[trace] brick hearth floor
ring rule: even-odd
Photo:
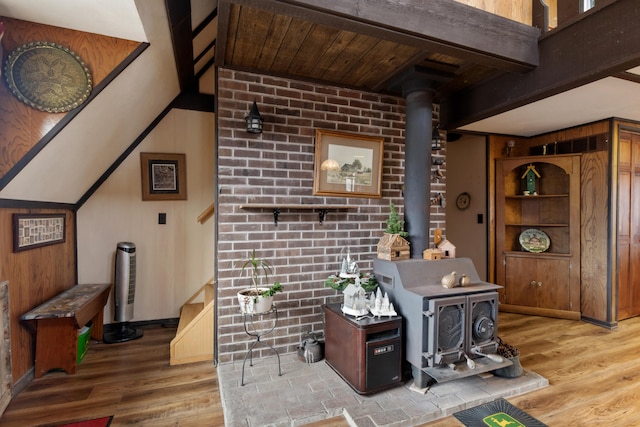
[[[273,356],[253,360],[254,366],[245,365],[245,385],[241,387],[242,361],[218,365],[218,377],[226,427],[280,427],[299,426],[343,414],[352,427],[413,426],[429,422],[498,398],[514,396],[547,386],[547,379],[533,372],[525,370],[525,374],[518,378],[510,379],[496,377],[489,373],[433,385],[424,393],[411,389],[412,380],[388,390],[367,396],[359,395],[323,361],[309,364],[300,361],[295,353],[280,355],[282,376],[278,376],[277,358]]]

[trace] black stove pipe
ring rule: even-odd
[[[427,79],[421,78],[404,81],[402,86],[405,103],[405,165],[404,188],[404,219],[409,237],[411,258],[421,259],[424,250],[429,248],[430,206],[431,180],[430,182],[431,166],[432,107],[433,95],[430,83]]]

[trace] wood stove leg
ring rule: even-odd
[[[438,382],[432,377],[415,366],[411,364],[412,373],[414,381],[414,385],[419,389],[423,389],[432,385]]]

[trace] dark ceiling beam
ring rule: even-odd
[[[252,7],[298,18],[324,25],[388,40],[427,51],[436,52],[504,70],[519,72],[529,71],[538,65],[537,43],[540,30],[452,0],[427,1],[419,0],[406,0],[401,3],[388,1],[361,0],[356,2],[352,0],[219,0],[219,26],[218,39],[226,42],[230,5],[235,4]],[[219,51],[217,66],[224,66],[224,55]],[[218,43],[219,49],[224,49],[225,43]]]
[[[216,38],[216,42],[215,65],[218,67],[224,67],[225,65],[226,48],[227,44],[230,14],[230,2],[226,0],[218,0],[218,29]]]
[[[612,76],[623,80],[624,80],[640,84],[640,75],[627,72],[622,72],[614,75]]]
[[[194,77],[193,58],[193,34],[191,26],[191,12],[190,1],[178,0],[165,0],[165,4],[169,21],[169,25],[172,39],[175,58],[181,92],[185,92],[193,89],[196,84]]]
[[[504,74],[474,87],[445,97],[440,100],[440,124],[445,129],[452,130],[473,122],[549,97],[640,65],[640,24],[640,4],[635,0],[619,0],[596,8],[584,14],[570,25],[547,33],[539,42],[540,62],[539,67],[525,74]]]

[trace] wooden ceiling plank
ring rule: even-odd
[[[481,65],[473,64],[467,64],[459,70],[456,78],[439,86],[436,94],[434,97],[434,102],[440,103],[442,99],[449,96],[453,93],[461,90],[472,85],[480,83],[494,76],[495,76],[496,70],[492,68]]]
[[[286,35],[293,19],[292,17],[281,15],[275,15],[265,39],[263,48],[257,64],[258,69],[269,70],[271,69]]]
[[[236,34],[236,44],[233,63],[241,68],[255,68],[258,62],[263,47],[264,41],[269,31],[273,17],[273,13],[267,12],[252,8],[246,7],[241,7],[238,23],[238,30]]]
[[[346,47],[334,63],[335,66],[329,70],[321,77],[325,80],[330,81],[342,81],[344,76],[351,72],[352,68],[363,62],[364,58],[377,42],[377,40],[371,37],[365,35],[357,34]]]
[[[441,122],[444,129],[453,129],[539,100],[601,79],[640,65],[640,27],[637,23],[640,15],[636,0],[620,0],[600,6],[583,15],[569,26],[557,29],[548,33],[540,42],[540,56],[541,66],[523,75],[506,73],[468,89],[453,94],[441,100]]]
[[[285,37],[280,47],[277,55],[270,70],[269,71],[276,73],[285,73],[288,69],[292,61],[296,56],[299,49],[313,25],[311,22],[299,20],[293,20],[289,26]]]
[[[337,67],[336,62],[342,53],[353,40],[356,36],[356,34],[350,31],[341,30],[336,36],[333,42],[320,56],[315,68],[308,74],[313,78],[320,79],[325,73],[333,71],[335,72]]]
[[[392,74],[417,53],[417,49],[407,46],[400,45],[384,40],[380,40],[361,63],[346,76],[344,81],[355,86],[371,89],[381,80],[385,79],[388,75]]]
[[[230,4],[227,0],[219,0],[219,21],[217,41],[218,53],[216,56],[216,65],[222,67],[233,62],[233,57],[235,49],[235,43],[240,10],[239,6]]]
[[[296,58],[292,61],[288,71],[295,75],[309,75],[315,68],[320,58],[336,38],[340,30],[320,25],[314,25],[297,52]]]

